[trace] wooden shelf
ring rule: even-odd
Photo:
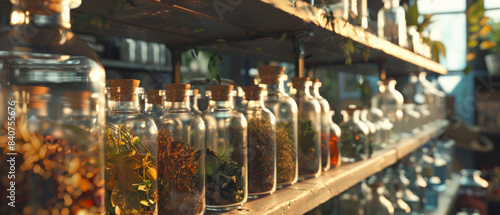
[[[303,181],[296,184],[280,190],[273,194],[260,199],[250,201],[238,209],[223,214],[237,214],[241,215],[248,214],[302,214],[316,207],[361,181],[393,164],[433,138],[439,136],[444,132],[448,125],[447,121],[435,122],[432,127],[411,138],[404,138],[397,146],[393,146],[381,151],[376,151],[372,158],[365,161],[343,165],[341,167],[322,173],[319,177]],[[217,214],[210,211],[208,214]]]
[[[109,23],[109,28],[98,29],[89,25],[83,26],[73,25],[74,30],[86,33],[125,37],[155,42],[165,43],[170,48],[200,47],[202,49],[269,60],[276,60],[294,63],[297,57],[294,51],[295,38],[307,31],[307,38],[304,47],[306,54],[312,56],[306,60],[306,66],[331,65],[344,64],[346,58],[343,53],[342,46],[346,38],[350,38],[357,44],[370,47],[370,57],[367,63],[382,65],[388,74],[405,74],[416,71],[421,68],[446,75],[447,70],[441,65],[380,38],[375,35],[336,18],[331,25],[323,16],[324,11],[302,1],[274,0],[254,0],[232,1],[233,5],[226,1],[170,0],[134,0],[136,7],[125,5],[122,10],[111,13],[114,7],[114,0],[87,0],[72,13],[77,17],[89,12],[105,14]],[[352,54],[353,63],[365,63],[360,50]],[[0,7],[10,8],[10,4],[6,2],[1,2]],[[216,2],[224,5],[225,9],[215,7]]]
[[[438,199],[438,207],[436,210],[430,211],[425,211],[425,213],[423,214],[430,215],[445,215],[450,214],[450,212],[454,211],[454,207],[460,185],[460,175],[458,174],[453,174],[452,177],[451,182],[447,185],[447,189],[439,194]]]

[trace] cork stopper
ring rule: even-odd
[[[192,95],[195,96],[199,94],[199,90],[197,89],[193,89],[192,91]]]
[[[292,77],[292,82],[293,88],[298,89],[303,89],[309,86],[310,86],[310,78],[308,77],[303,78],[297,77],[293,78]]]
[[[107,82],[110,89],[111,100],[118,101],[133,101],[137,98],[134,95],[134,94],[140,83],[140,80],[132,79],[117,79],[113,80],[108,80]]]
[[[244,86],[242,88],[245,93],[245,99],[248,100],[260,100],[262,93],[263,90],[265,90],[261,87],[255,86]]]
[[[25,102],[27,103],[27,107],[33,109],[42,109],[46,102],[45,100],[41,98],[42,95],[46,95],[49,91],[50,89],[49,87],[39,86],[20,86],[13,89],[17,91],[21,95],[17,95],[21,102]]]
[[[280,76],[284,75],[284,73],[286,69],[285,67],[275,66],[261,66],[257,68],[261,79],[261,83],[264,84],[272,84],[274,85],[279,84],[279,80]]]
[[[185,102],[187,98],[187,94],[191,86],[190,84],[172,83],[168,84],[164,84],[164,88],[166,89],[167,101],[172,102]]]
[[[91,92],[89,91],[65,91],[67,92],[63,92],[63,96],[66,97],[67,100],[69,104],[72,109],[82,110],[86,108],[87,107],[89,103],[89,99],[91,95]]]
[[[211,92],[212,100],[215,101],[230,101],[231,97],[231,92],[233,89],[233,85],[211,85],[210,84],[209,89]]]
[[[148,89],[146,92],[147,103],[154,104],[160,104],[160,106],[163,102],[165,94],[165,92],[164,90],[154,89]]]
[[[314,81],[313,86],[314,84],[314,87],[320,88],[322,85],[322,83],[317,77]]]

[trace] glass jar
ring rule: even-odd
[[[298,108],[298,138],[299,180],[303,180],[307,178],[316,177],[320,175],[322,166],[321,163],[321,123],[320,119],[321,109],[320,103],[310,95],[309,88],[312,83],[309,80],[309,78],[302,78],[296,77],[292,79],[293,88],[297,91],[293,97],[297,104]]]
[[[247,140],[248,144],[248,186],[249,198],[257,198],[268,194],[272,194],[276,189],[276,120],[273,114],[268,109],[264,107],[263,100],[263,94],[266,93],[263,89],[257,86],[250,86],[242,88],[245,94],[246,104],[242,113],[246,117],[248,124]]]
[[[360,123],[359,116],[360,112],[355,105],[351,105],[341,112],[343,116],[343,122],[339,126],[341,129],[342,134],[341,139],[341,146],[342,162],[349,163],[365,160],[369,158],[369,146],[368,137],[369,129],[364,123]]]
[[[388,118],[384,117],[383,111],[379,109],[374,107],[370,107],[367,111],[361,113],[360,117],[366,118],[369,121],[373,123],[376,127],[377,131],[375,137],[375,139],[374,150],[378,150],[383,149],[387,147],[392,128],[394,127],[392,123],[390,122]]]
[[[140,109],[142,112],[146,112],[146,92],[144,88],[142,87],[136,87],[138,88],[134,91],[136,91],[138,96]]]
[[[11,183],[15,183],[15,208],[7,206],[7,201],[0,209],[0,214],[23,214],[29,209],[31,214],[64,212],[77,214],[104,213],[103,184],[103,175],[104,161],[102,155],[105,131],[105,102],[104,97],[105,73],[93,50],[71,32],[70,9],[80,6],[77,1],[46,1],[18,0],[12,2],[10,29],[0,36],[0,95],[0,122],[3,126],[0,130],[0,136],[8,138],[0,138],[0,158],[5,161],[15,159],[16,165],[2,165],[0,172],[6,178],[0,182],[0,188],[4,191],[11,188]],[[90,97],[85,99],[90,103],[89,109],[96,121],[83,129],[70,122],[64,122],[61,115],[62,107],[69,105],[67,98],[63,93],[67,91],[90,92]],[[29,131],[27,123],[28,118],[38,118],[44,123],[38,123],[39,129]],[[48,96],[47,98],[36,98],[44,101],[29,107],[29,95]],[[49,90],[34,93],[21,87],[45,87]],[[46,110],[43,117],[35,110],[37,105]],[[77,132],[80,139],[73,138],[68,132]],[[16,170],[15,177],[9,172],[13,166]],[[79,177],[83,183],[68,180]],[[80,202],[89,203],[84,208],[79,206]],[[55,133],[50,133],[56,127],[62,129]]]
[[[312,93],[313,98],[317,100],[321,107],[320,119],[321,123],[321,159],[322,167],[323,171],[328,171],[330,168],[330,146],[329,142],[330,138],[330,106],[327,100],[320,95],[319,90],[321,86],[321,82],[317,78],[312,85],[311,89],[313,90]]]
[[[401,130],[402,111],[404,100],[402,94],[395,89],[396,84],[397,82],[393,78],[389,78],[378,82],[379,86],[379,93],[373,96],[372,101],[373,107],[380,109],[384,114],[390,121],[394,126],[391,133],[390,139],[389,143],[396,143],[400,138],[401,134]]]
[[[359,107],[360,115],[360,122],[365,124],[368,129],[368,137],[369,153],[369,157],[371,157],[374,151],[375,145],[380,145],[378,140],[376,139],[379,137],[377,133],[377,129],[373,123],[367,119],[368,111],[367,109],[363,107]]]
[[[420,129],[419,123],[420,121],[420,113],[415,110],[415,106],[413,103],[409,103],[405,102],[403,106],[403,116],[401,126],[402,126],[401,131],[402,129],[402,137],[409,137],[414,135],[418,133]]]
[[[198,101],[201,97],[201,93],[200,95],[198,89],[193,89],[188,92],[188,94],[190,102],[189,102],[191,109],[192,112],[198,115],[201,115],[202,113],[198,106]]]
[[[206,189],[205,193],[206,197],[207,210],[216,211],[229,211],[240,207],[246,202],[248,197],[247,186],[247,172],[248,168],[247,161],[247,121],[241,113],[233,109],[232,92],[233,85],[210,85],[207,95],[211,97],[207,110],[203,112],[202,117],[205,123],[207,129],[206,136],[206,144],[207,148],[206,157]]]
[[[394,213],[394,208],[392,204],[384,195],[385,189],[384,185],[381,181],[377,181],[371,184],[370,185],[371,195],[371,199],[367,203],[366,211],[365,215],[393,215]]]
[[[118,79],[114,80],[108,80],[108,97],[110,110],[106,118],[107,122],[107,131],[105,148],[106,168],[106,194],[107,214],[128,214],[137,213],[142,214],[157,213],[157,166],[158,134],[157,127],[154,121],[144,113],[140,111],[138,86],[141,81],[133,79]],[[133,199],[137,201],[129,201]]]
[[[153,119],[156,120],[162,115],[163,115],[165,100],[165,90],[151,89],[150,89],[146,91],[145,109],[145,113]]]
[[[158,172],[158,214],[203,214],[205,210],[205,154],[206,150],[205,143],[205,125],[201,117],[191,112],[189,105],[188,93],[190,86],[189,84],[164,84],[167,94],[167,101],[170,105],[158,119],[156,124],[159,132],[158,143],[159,147],[158,152]]]
[[[385,195],[392,204],[394,208],[394,214],[397,215],[409,214],[411,211],[411,209],[407,202],[403,199],[405,195],[404,183],[399,176],[399,172],[396,168],[392,167],[385,168],[385,175],[383,181],[387,188],[385,194]]]
[[[341,152],[341,145],[342,145],[340,141],[341,137],[341,130],[339,126],[335,123],[333,121],[333,117],[335,113],[332,109],[329,113],[330,129],[330,137],[329,141],[330,149],[330,161],[331,167],[335,168],[340,166],[341,164],[342,157]]]
[[[260,66],[258,69],[261,80],[260,85],[266,88],[268,94],[263,98],[265,107],[273,113],[276,119],[276,151],[277,173],[277,183],[279,188],[296,183],[298,178],[297,130],[297,103],[285,92],[284,83],[287,77],[284,73],[286,67],[270,66]]]
[[[400,0],[383,0],[384,6],[379,10],[377,19],[378,31],[378,36],[387,40],[402,47],[408,47],[406,20],[405,16],[405,12],[404,8],[400,6]]]

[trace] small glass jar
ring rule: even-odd
[[[322,167],[323,171],[328,171],[330,168],[330,146],[329,142],[330,138],[330,106],[327,100],[320,95],[319,90],[321,86],[321,82],[317,79],[313,82],[312,90],[312,94],[313,98],[317,100],[321,107],[320,119],[321,123],[321,153]]]
[[[335,113],[332,109],[329,113],[330,129],[330,137],[329,141],[330,149],[330,161],[331,167],[336,168],[340,166],[341,164],[342,157],[341,152],[341,144],[342,144],[340,140],[341,138],[341,130],[339,126],[335,123],[333,121],[333,117]]]
[[[379,93],[373,96],[372,101],[373,107],[380,109],[384,114],[390,121],[394,126],[391,134],[389,142],[394,143],[400,140],[401,134],[401,121],[403,116],[402,111],[404,100],[402,94],[395,89],[396,84],[397,82],[393,78],[389,78],[378,82],[379,86]]]
[[[310,95],[309,88],[312,83],[309,80],[309,78],[302,78],[296,77],[292,79],[293,88],[297,90],[293,97],[297,104],[298,108],[298,148],[299,170],[299,180],[303,180],[308,178],[320,176],[321,171],[321,134],[320,136],[321,128],[321,119],[320,121],[321,107],[319,102]]]
[[[383,0],[384,6],[379,10],[378,15],[377,23],[378,27],[378,36],[387,40],[402,47],[408,47],[407,32],[405,13],[404,8],[400,6],[400,0]]]
[[[369,144],[368,139],[369,129],[365,124],[360,122],[359,118],[360,112],[355,105],[351,105],[341,112],[343,116],[343,122],[339,126],[341,129],[342,134],[341,141],[341,145],[342,163],[350,163],[368,159],[369,157]]]
[[[405,103],[403,106],[403,116],[401,126],[402,126],[401,131],[402,129],[402,137],[410,137],[416,134],[420,131],[420,125],[419,127],[420,117],[421,119],[420,113],[415,110],[415,105],[412,103]]]
[[[386,148],[388,144],[391,131],[394,126],[393,125],[389,120],[388,118],[384,117],[383,111],[379,109],[374,107],[370,107],[367,111],[361,113],[360,117],[366,117],[367,120],[373,123],[376,127],[377,131],[375,137],[375,139],[374,150],[378,150]]]
[[[377,139],[378,138],[377,129],[375,125],[370,121],[367,119],[368,111],[367,109],[363,107],[359,107],[360,115],[360,122],[365,124],[368,129],[369,132],[368,135],[369,153],[369,157],[371,157],[374,151],[375,145],[379,145],[379,143]]]
[[[429,110],[427,105],[423,104],[419,105],[416,105],[416,106],[415,110],[420,113],[421,118],[420,119],[420,128],[424,129],[427,128],[432,120],[431,116],[431,112]]]
[[[248,196],[247,187],[248,183],[247,178],[247,172],[248,168],[247,161],[247,121],[244,116],[233,108],[232,95],[232,85],[211,85],[206,95],[210,97],[210,102],[207,110],[203,112],[202,117],[205,123],[207,129],[206,136],[206,144],[207,148],[206,157],[206,189],[205,193],[206,197],[207,210],[214,211],[227,211],[239,208],[247,201]]]
[[[205,154],[206,150],[205,143],[205,125],[201,117],[191,112],[189,105],[188,93],[190,86],[189,84],[164,84],[167,94],[167,102],[171,104],[158,119],[157,124],[159,132],[158,145],[159,145],[158,156],[159,163],[158,164],[158,214],[203,214],[205,210]]]
[[[248,123],[248,186],[249,198],[258,198],[265,195],[273,193],[276,189],[276,120],[273,114],[268,109],[264,107],[263,100],[263,95],[267,93],[261,88],[257,86],[250,86],[242,88],[245,94],[246,104],[242,112],[246,118]]]
[[[145,109],[145,113],[153,119],[156,120],[162,115],[163,115],[165,100],[165,90],[151,89],[150,89],[146,91]]]
[[[108,80],[108,97],[110,110],[106,118],[107,122],[107,131],[105,148],[106,168],[106,201],[111,207],[107,207],[107,214],[116,214],[129,213],[126,211],[141,211],[145,214],[152,213],[157,213],[157,167],[158,133],[156,124],[152,119],[140,110],[139,99],[140,92],[138,88],[140,81],[133,79],[119,79],[115,80]],[[129,199],[137,200],[130,203]]]
[[[193,89],[188,92],[188,94],[190,102],[191,111],[196,114],[199,115],[203,114],[202,113],[198,106],[198,101],[201,97],[201,94],[199,94],[199,90],[197,89]]]
[[[297,103],[285,92],[284,83],[287,77],[284,73],[286,67],[270,66],[262,66],[257,68],[261,79],[260,85],[266,88],[268,94],[263,98],[265,107],[273,113],[276,118],[277,123],[276,128],[276,149],[277,171],[277,180],[278,188],[280,188],[296,183],[298,179],[297,127]]]
[[[392,204],[384,195],[385,189],[384,185],[381,181],[377,181],[371,184],[370,185],[371,195],[371,199],[367,203],[367,208],[365,212],[366,215],[394,215],[394,208]]]

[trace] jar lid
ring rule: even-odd
[[[231,93],[233,89],[233,85],[210,85],[209,88],[211,95],[213,101],[230,101],[231,97]]]
[[[19,87],[14,87],[14,90],[21,94],[17,95],[20,102],[24,102],[27,103],[27,107],[29,108],[36,109],[40,109],[45,105],[46,101],[40,97],[43,95],[49,94],[48,93],[50,89],[49,87],[41,86],[17,86]]]
[[[261,79],[261,83],[264,84],[279,84],[279,79],[284,73],[286,69],[285,67],[277,66],[272,66],[266,65],[268,66],[260,66],[257,68]]]
[[[190,84],[176,83],[170,83],[168,84],[164,84],[164,87],[166,91],[166,96],[167,101],[172,102],[185,102],[187,97],[187,94],[191,86]]]
[[[346,108],[344,110],[347,114],[351,116],[352,115],[353,115],[355,111],[359,110],[359,108],[355,105],[352,104],[350,105]]]
[[[298,89],[302,89],[306,87],[310,86],[311,82],[309,77],[302,78],[300,77],[294,77],[296,78],[292,78],[292,82],[293,88]]]
[[[66,99],[72,109],[77,109],[81,110],[88,106],[89,102],[89,99],[91,95],[91,92],[89,91],[65,91],[67,92],[63,92],[63,96],[67,98]]]
[[[242,88],[245,93],[245,99],[248,100],[260,100],[260,98],[264,89],[262,87],[254,86],[244,86]]]
[[[165,90],[153,89],[148,89],[146,93],[147,103],[154,104],[162,104],[165,96]]]
[[[137,88],[139,87],[140,81],[141,80],[133,79],[115,79],[113,80],[109,80],[107,81],[109,88],[109,92],[111,96],[111,100],[120,101],[134,101],[135,99],[134,93],[135,93]]]

